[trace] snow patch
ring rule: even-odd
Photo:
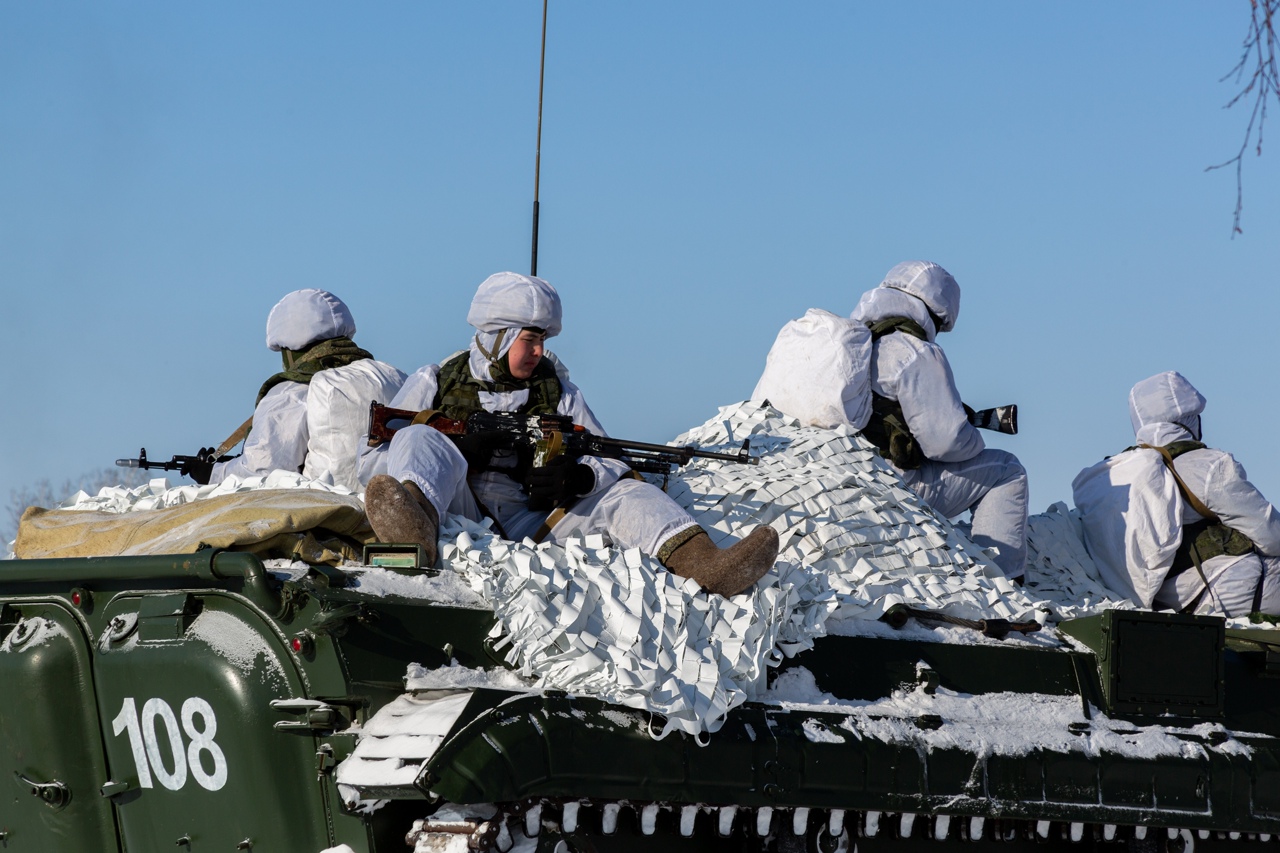
[[[370,567],[355,568],[347,567],[348,587],[365,594],[382,597],[397,596],[405,598],[430,600],[434,604],[445,606],[488,609],[487,603],[458,572],[445,571],[433,576],[426,574],[405,574],[382,568]]]
[[[257,631],[235,616],[221,611],[206,609],[200,612],[187,630],[186,638],[204,643],[247,676],[257,670],[266,684],[270,680],[284,688],[288,683],[287,676],[280,662],[272,652],[271,646]],[[264,669],[259,669],[258,658],[263,660]]]
[[[513,671],[503,668],[481,669],[462,667],[455,658],[448,666],[431,669],[416,663],[409,664],[405,678],[406,689],[412,691],[424,691],[448,689],[464,689],[485,688],[518,692],[535,692],[536,686],[532,679],[523,678]]]
[[[441,697],[400,696],[382,708],[361,727],[352,731],[359,736],[355,750],[336,769],[336,781],[348,808],[358,808],[371,813],[385,801],[361,799],[360,789],[401,788],[412,786],[425,764],[434,754],[465,707],[471,696],[470,692],[461,692]]]
[[[0,652],[25,652],[43,645],[60,637],[70,636],[59,624],[42,617],[36,616],[22,619],[0,642]]]
[[[800,666],[779,674],[766,699],[786,710],[844,714],[839,726],[857,738],[873,738],[886,743],[913,744],[925,752],[940,749],[961,749],[982,757],[994,755],[1024,755],[1037,751],[1084,753],[1089,756],[1120,755],[1141,760],[1165,756],[1207,760],[1208,752],[1248,757],[1253,751],[1219,724],[1205,723],[1190,727],[1142,726],[1109,718],[1093,709],[1091,720],[1085,717],[1079,696],[1012,693],[969,695],[938,687],[932,695],[921,689],[895,691],[889,698],[865,701],[844,700],[819,690],[811,672]],[[927,715],[941,718],[942,726],[922,729],[916,721]],[[1201,743],[1185,739],[1189,735],[1202,742],[1212,734],[1223,743]]]
[[[820,721],[813,719],[804,719],[802,725],[806,739],[815,743],[846,743],[846,738],[830,730]]]

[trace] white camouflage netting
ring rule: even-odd
[[[210,485],[189,484],[171,487],[166,479],[159,478],[139,487],[104,487],[94,497],[80,490],[57,508],[92,511],[115,512],[143,511],[166,508],[233,493],[265,489],[303,488],[343,495],[356,494],[350,489],[345,487],[307,478],[298,473],[276,470],[266,475],[242,478],[232,476],[218,484]]]
[[[1050,506],[1046,512],[1029,518],[1027,537],[1028,543],[1026,592],[1053,610],[1057,621],[1085,616],[1111,609],[1137,609],[1136,604],[1106,585],[1085,546],[1078,513],[1060,502]]]
[[[696,584],[673,575],[643,554],[611,548],[601,535],[571,540],[564,546],[504,541],[483,525],[448,516],[441,530],[442,568],[453,571],[494,608],[508,660],[537,687],[593,694],[612,702],[665,715],[668,731],[715,732],[730,709],[764,693],[767,666],[808,646],[830,626],[841,634],[879,630],[869,623],[897,602],[968,618],[1000,617],[1019,621],[1081,615],[1118,604],[1120,597],[1103,587],[1079,539],[1078,524],[1059,506],[1031,520],[1027,594],[1003,578],[981,549],[920,501],[864,439],[850,429],[805,428],[772,408],[744,403],[722,409],[714,418],[676,440],[710,449],[734,450],[749,437],[759,466],[699,459],[672,477],[669,493],[723,544],[764,523],[778,530],[782,549],[776,566],[751,592],[728,599],[701,593]],[[267,477],[228,481],[216,487],[163,488],[164,480],[134,489],[105,489],[96,497],[77,495],[70,508],[122,511],[158,508],[241,490],[295,486],[345,492],[278,471]],[[424,577],[393,584],[395,595],[411,594],[417,585],[428,599],[439,584]],[[373,595],[384,587],[371,569],[356,582]]]
[[[1044,619],[1045,615],[991,564],[982,551],[924,505],[853,430],[805,428],[773,409],[746,403],[724,408],[715,418],[676,441],[726,451],[750,437],[759,466],[699,459],[671,479],[670,494],[721,542],[733,541],[763,522],[779,531],[782,550],[776,567],[748,593],[730,598],[703,595],[695,583],[671,574],[645,554],[608,547],[602,536],[570,541],[564,546],[504,541],[486,527],[450,517],[442,530],[442,566],[463,574],[494,608],[508,660],[539,687],[594,694],[621,705],[665,715],[666,729],[698,733],[717,730],[729,710],[764,693],[766,667],[824,634],[827,619],[876,619],[897,602],[971,618]]]

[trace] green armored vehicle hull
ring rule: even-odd
[[[946,843],[1187,850],[1280,836],[1280,639],[1273,631],[1227,630],[1219,619],[1118,611],[1062,623],[1063,644],[958,642],[923,628],[820,638],[777,668],[778,683],[803,672],[827,704],[779,700],[741,704],[714,733],[663,732],[663,719],[585,695],[503,688],[501,681],[416,688],[405,672],[503,672],[489,608],[360,591],[347,572],[322,567],[273,575],[252,555],[210,549],[178,556],[0,562],[0,691],[0,851],[51,853],[256,850],[313,853],[344,844],[358,853],[411,850],[846,850]]]

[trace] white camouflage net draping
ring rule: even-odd
[[[1046,512],[1029,518],[1027,537],[1028,545],[1026,593],[1046,606],[1052,607],[1057,621],[1091,615],[1110,609],[1137,609],[1136,604],[1106,585],[1085,546],[1078,514],[1061,502],[1051,505]]]
[[[159,478],[139,487],[104,487],[94,497],[81,490],[58,506],[64,509],[112,512],[116,513],[160,509],[234,493],[266,489],[303,488],[343,495],[356,494],[350,489],[345,487],[307,478],[296,472],[277,470],[266,475],[243,478],[232,476],[220,483],[212,485],[188,484],[170,487],[166,479]]]
[[[651,711],[667,718],[661,734],[674,730],[696,733],[717,731],[729,710],[764,692],[766,667],[812,644],[830,617],[876,619],[898,602],[968,618],[1044,619],[1028,599],[993,566],[980,549],[922,503],[868,444],[852,430],[804,428],[772,408],[746,403],[724,408],[711,420],[676,441],[728,452],[750,437],[758,466],[700,459],[673,477],[669,492],[723,545],[769,523],[780,533],[781,551],[776,567],[749,592],[730,598],[702,594],[696,583],[672,575],[646,554],[609,548],[602,535],[570,540],[563,546],[504,541],[486,527],[451,518],[442,529],[442,565],[464,574],[493,606],[499,622],[494,631],[510,662],[540,687],[592,694],[617,704]]]

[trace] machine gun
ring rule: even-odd
[[[585,456],[619,459],[636,471],[669,475],[673,467],[686,464],[694,458],[714,459],[745,464],[758,464],[759,460],[749,455],[749,440],[745,440],[737,453],[721,453],[706,451],[690,446],[677,447],[618,439],[593,434],[567,416],[550,414],[524,415],[516,413],[476,411],[463,420],[452,419],[432,410],[421,412],[391,408],[375,402],[370,406],[369,446],[377,446],[389,440],[399,428],[393,422],[426,424],[446,435],[459,436],[487,433],[501,433],[509,449],[530,449],[534,451],[533,464],[540,467],[561,454],[574,458]]]
[[[1012,404],[975,411],[965,405],[969,423],[975,427],[1012,435],[1016,435],[1018,431],[1017,404]]]

